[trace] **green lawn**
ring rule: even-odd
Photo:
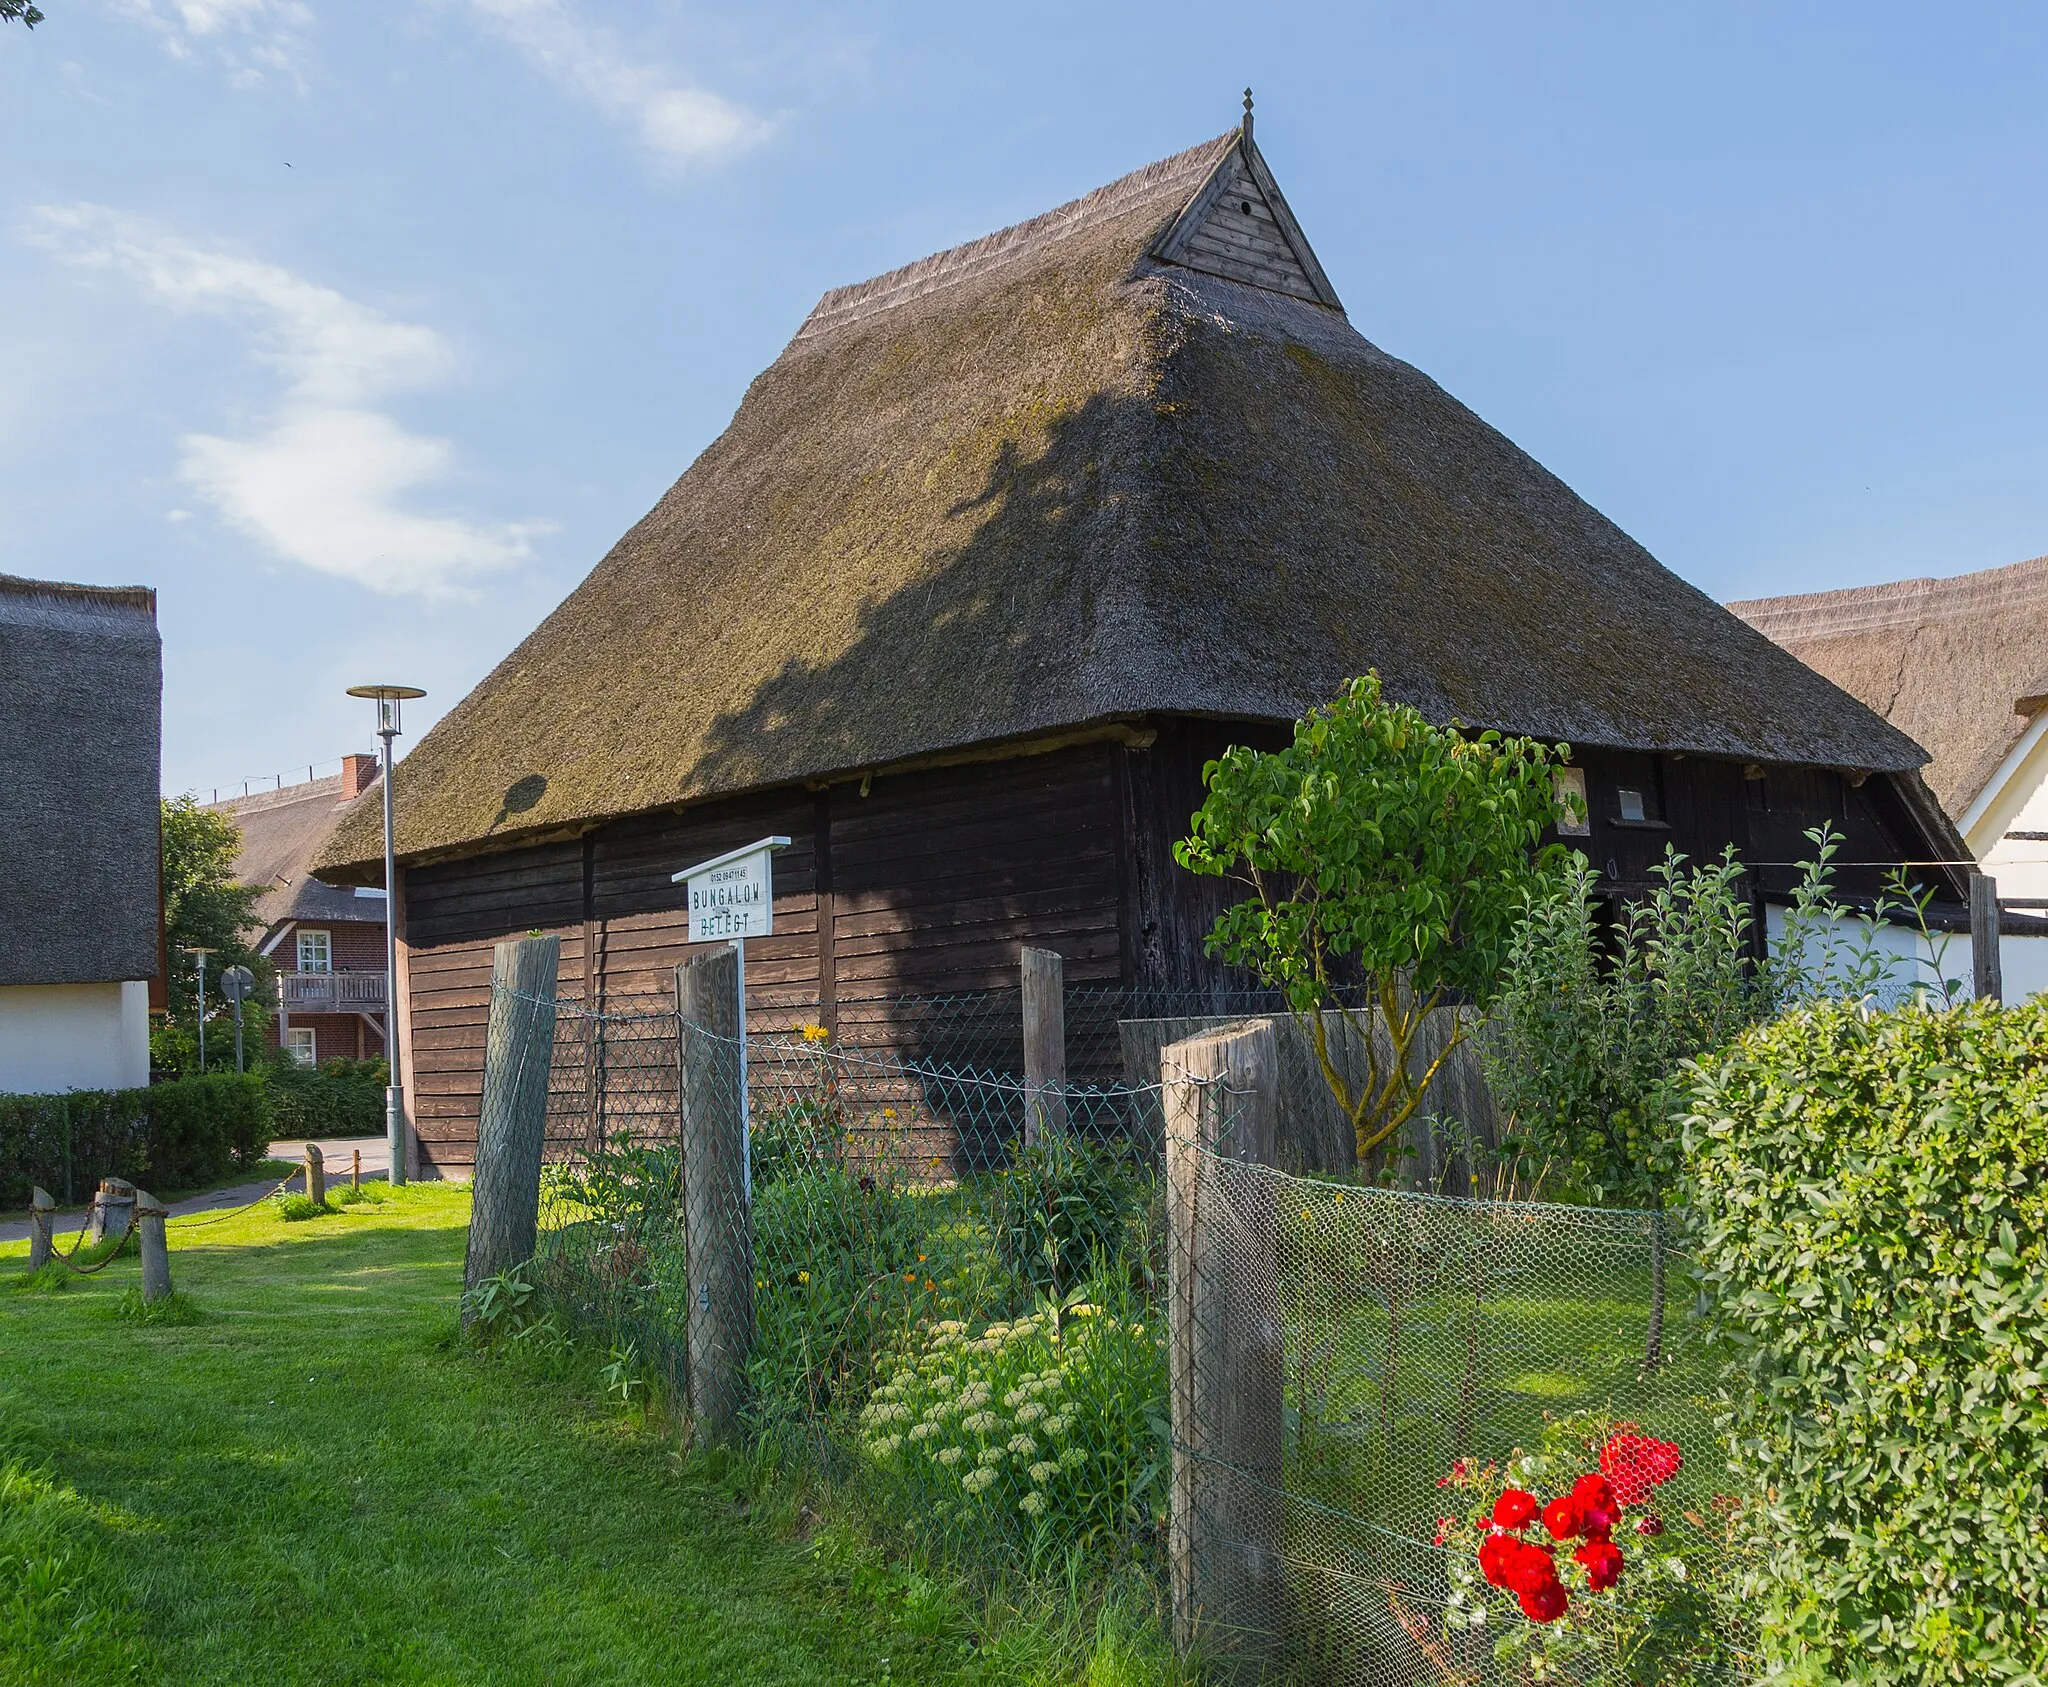
[[[379,1206],[288,1225],[268,1206],[219,1224],[171,1223],[175,1285],[203,1314],[189,1326],[138,1326],[116,1310],[137,1279],[132,1258],[58,1292],[18,1291],[25,1245],[0,1245],[0,1682],[327,1683],[794,1683],[1019,1679],[967,1645],[958,1600],[915,1576],[884,1571],[840,1535],[804,1545],[774,1507],[755,1515],[677,1456],[672,1439],[604,1401],[594,1382],[555,1381],[473,1353],[455,1330],[468,1191],[432,1183],[391,1192]]]

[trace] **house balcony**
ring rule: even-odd
[[[383,971],[371,972],[286,972],[278,974],[279,1010],[285,1015],[330,1013],[382,1015],[387,1007],[386,977]]]

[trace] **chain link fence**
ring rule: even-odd
[[[554,1006],[535,1279],[543,1302],[581,1337],[609,1347],[614,1374],[658,1382],[706,1434],[736,1437],[810,1469],[924,1546],[991,1573],[1139,1573],[1216,1679],[1358,1683],[1719,1682],[1743,1679],[1752,1645],[1739,1617],[1740,1515],[1726,1498],[1709,1399],[1715,1375],[1691,1324],[1683,1255],[1653,1216],[1447,1196],[1302,1173],[1303,1115],[1320,1106],[1301,1069],[1302,1027],[1267,1019],[1257,1074],[1189,1062],[1228,1014],[1133,1010],[1218,1005],[1068,993],[1068,1082],[1043,1086],[969,1056],[1023,1050],[997,1023],[1017,998],[913,1003],[909,1030],[851,1046],[814,1027],[738,1038],[731,963],[690,996]],[[1509,1532],[1555,1567],[1569,1610],[1544,1622],[1482,1568],[1475,1515],[1513,1485],[1549,1502],[1591,1474],[1609,1482],[1618,1516],[1555,1542],[1538,1521]],[[1436,1185],[1475,1182],[1486,1114],[1437,1166]],[[1589,1532],[1621,1555],[1619,1580],[1593,1591]],[[1636,1465],[1668,1445],[1682,1462],[1645,1487]]]

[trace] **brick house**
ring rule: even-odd
[[[379,764],[373,755],[344,755],[340,774],[217,804],[241,830],[243,844],[235,866],[239,881],[262,892],[256,911],[265,928],[257,949],[277,967],[277,1016],[268,1041],[291,1050],[304,1064],[335,1057],[363,1058],[384,1054],[386,1014],[386,901],[382,891],[334,886],[314,877],[308,869],[338,824],[376,784]]]

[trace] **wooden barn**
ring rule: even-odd
[[[749,1014],[757,1029],[819,1019],[846,1040],[884,1035],[897,997],[1014,985],[1021,943],[1057,949],[1073,982],[1196,991],[1229,983],[1202,952],[1222,887],[1177,869],[1169,851],[1200,800],[1202,764],[1229,743],[1279,744],[1293,719],[1368,667],[1433,716],[1571,742],[1587,784],[1590,855],[1622,894],[1673,844],[1697,857],[1732,843],[1757,861],[1791,862],[1822,819],[1848,831],[1855,860],[1953,858],[1957,842],[1917,774],[1925,756],[1908,738],[1657,563],[1643,548],[1419,371],[1382,352],[1356,331],[1252,139],[1245,125],[1026,223],[823,297],[717,439],[554,613],[423,739],[398,770],[401,1036],[422,1163],[462,1168],[472,1156],[492,943],[537,928],[563,936],[563,992],[610,1006],[665,991],[688,946],[677,869],[769,833],[794,840],[776,861],[775,937],[748,945]],[[366,806],[345,822],[316,870],[330,883],[380,882],[377,818]]]

